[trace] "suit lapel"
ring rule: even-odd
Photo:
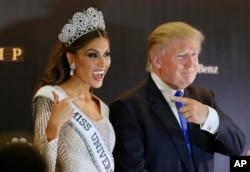
[[[189,154],[182,131],[176,118],[173,113],[171,109],[165,100],[163,96],[151,78],[148,79],[148,98],[151,103],[151,108],[155,115],[164,126],[169,135],[172,140],[173,144],[174,144],[179,155],[181,160],[182,160],[189,172],[190,171],[195,171],[193,166],[192,159]]]

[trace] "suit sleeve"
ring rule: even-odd
[[[218,132],[215,136],[216,147],[216,151],[225,155],[239,155],[244,151],[245,145],[245,135],[242,130],[238,127],[230,117],[230,116],[224,113],[217,104],[214,99],[214,95],[212,91],[210,91],[212,98],[212,107],[217,111],[219,118],[219,127]]]
[[[245,145],[245,135],[242,131],[232,120],[229,116],[225,114],[221,111],[219,109],[216,105],[215,108],[217,110],[219,117],[219,129],[217,134],[216,135],[215,139],[217,144],[216,145],[217,152],[227,155],[239,155],[244,151]]]

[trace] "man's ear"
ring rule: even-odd
[[[161,68],[161,62],[159,56],[153,55],[150,56],[152,63],[153,67],[158,68],[158,69]]]

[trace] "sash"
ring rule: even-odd
[[[71,105],[73,109],[74,113],[73,117],[70,119],[69,123],[72,127],[80,136],[83,140],[96,167],[99,172],[113,172],[114,170],[114,161],[111,153],[107,148],[99,132],[85,113],[80,110],[77,106],[77,105],[72,102]],[[40,88],[35,95],[34,98],[38,96],[43,96],[48,98],[54,101],[54,97],[52,93],[52,91],[56,92],[57,93],[59,97],[59,101],[60,101],[68,96],[66,94],[60,87],[56,86],[51,86],[47,85]]]

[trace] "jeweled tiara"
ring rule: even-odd
[[[61,42],[65,43],[67,47],[69,46],[76,40],[80,37],[94,30],[98,29],[105,30],[105,25],[104,18],[102,12],[92,7],[91,7],[86,10],[88,11],[83,10],[83,12],[78,12],[74,14],[71,20],[69,20],[69,23],[65,24],[58,37]]]

